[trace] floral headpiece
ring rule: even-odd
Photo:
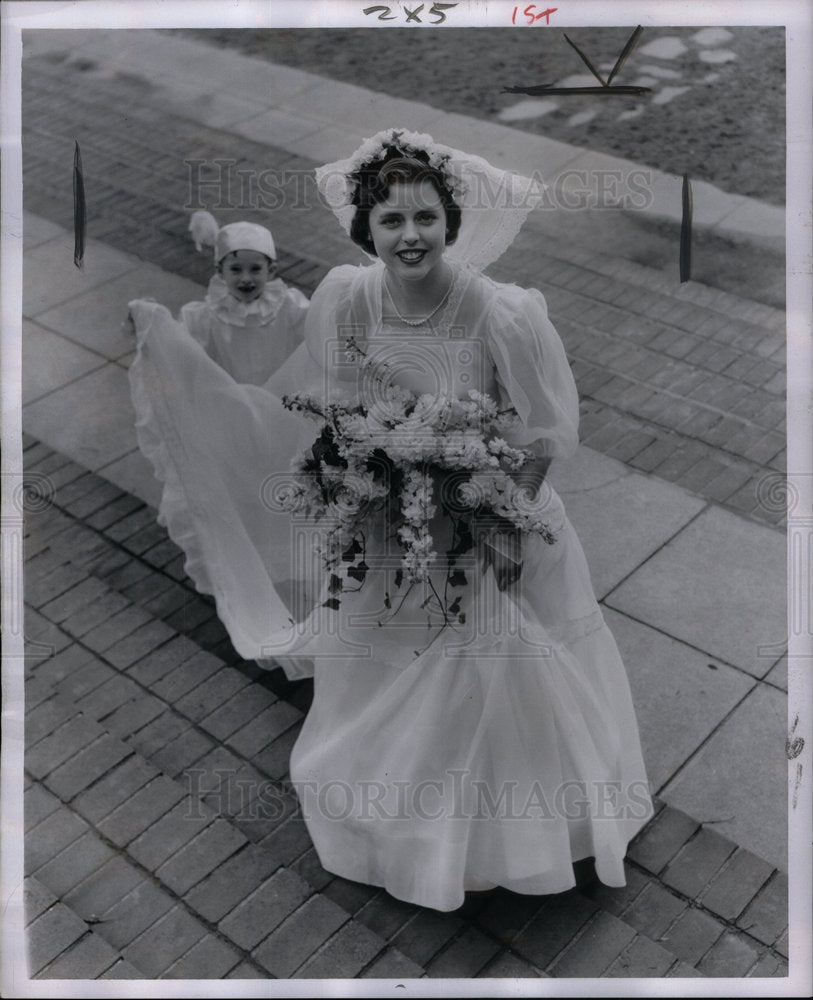
[[[384,160],[388,149],[394,148],[408,157],[420,153],[427,157],[429,166],[440,172],[446,185],[456,200],[462,200],[465,194],[465,184],[459,171],[455,172],[453,162],[455,150],[437,143],[428,134],[411,132],[404,129],[390,129],[378,133],[365,141],[347,163],[347,171],[344,175],[345,179],[345,204],[351,204],[358,181],[358,174],[365,167],[372,166]]]
[[[513,241],[528,213],[542,202],[544,187],[539,181],[495,168],[484,159],[438,143],[429,134],[412,132],[404,128],[388,128],[366,139],[350,157],[320,167],[315,170],[318,189],[348,234],[356,210],[353,201],[361,169],[385,161],[387,148],[394,148],[409,156],[419,152],[426,155],[429,165],[440,172],[455,201],[463,210],[461,228],[455,243],[447,248],[446,254],[479,269],[497,259]]]

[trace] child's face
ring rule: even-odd
[[[250,250],[239,250],[228,253],[221,261],[218,269],[231,295],[245,303],[250,303],[259,297],[271,275],[272,267],[267,257],[258,251]]]

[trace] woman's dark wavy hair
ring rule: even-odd
[[[376,255],[374,244],[370,234],[369,221],[370,212],[374,205],[385,201],[389,195],[392,184],[428,180],[432,183],[439,195],[446,214],[446,245],[452,244],[457,237],[462,219],[461,208],[457,205],[441,171],[429,165],[429,156],[423,149],[407,154],[395,146],[387,146],[383,158],[360,168],[352,177],[356,184],[352,202],[356,207],[350,230],[350,238],[369,254]]]

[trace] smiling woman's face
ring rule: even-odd
[[[446,214],[438,191],[429,179],[418,181],[392,183],[387,199],[373,206],[369,215],[370,234],[378,256],[394,276],[403,281],[420,280],[430,274],[441,262],[446,244]]]

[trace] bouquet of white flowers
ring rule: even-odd
[[[424,580],[436,556],[429,527],[438,505],[458,523],[458,544],[451,555],[459,554],[474,545],[468,523],[460,531],[459,522],[475,519],[497,530],[535,532],[552,545],[557,527],[541,519],[546,510],[510,477],[533,456],[529,451],[511,446],[498,434],[519,419],[513,410],[500,411],[492,397],[471,389],[466,400],[450,400],[415,394],[399,386],[381,382],[370,403],[327,402],[302,393],[283,398],[287,408],[312,415],[323,423],[315,443],[294,463],[295,481],[282,501],[289,511],[327,522],[327,543],[323,553],[327,570],[335,570],[341,560],[351,561],[362,551],[355,534],[371,512],[388,506],[403,551],[402,570],[409,582]],[[367,567],[362,561],[354,568],[360,581]]]

